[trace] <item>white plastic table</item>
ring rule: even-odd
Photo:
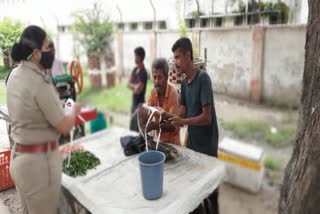
[[[83,145],[85,149],[93,153],[100,159],[101,163],[97,168],[89,171],[86,176],[82,177],[73,178],[63,174],[62,184],[73,196],[79,202],[90,212],[96,214],[105,214],[109,213],[114,214],[165,214],[186,214],[192,211],[211,193],[215,190],[222,181],[225,174],[225,168],[223,163],[217,159],[209,156],[198,153],[183,147],[177,147],[180,156],[174,161],[165,162],[164,173],[164,191],[162,197],[157,200],[151,201],[144,199],[141,188],[141,184],[138,160],[138,155],[127,157],[124,155],[120,143],[120,137],[127,135],[135,135],[135,133],[125,129],[115,127],[80,139],[74,142]]]

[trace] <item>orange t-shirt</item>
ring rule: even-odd
[[[160,106],[160,102],[158,93],[156,89],[153,89],[148,99],[148,105],[150,106],[154,106],[154,107],[158,106],[162,108],[166,111],[173,114],[177,114],[175,112],[178,107],[178,93],[173,87],[168,84],[167,84],[165,96],[163,102],[163,106]],[[167,143],[172,143],[178,145],[180,145],[180,128],[175,128],[177,129],[173,132],[162,132],[161,135],[160,140]]]

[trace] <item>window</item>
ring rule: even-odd
[[[259,23],[260,22],[259,15],[249,15],[248,18],[248,24],[250,25],[254,25]]]
[[[219,17],[215,19],[214,23],[215,27],[222,27],[222,23],[223,23],[222,17]]]
[[[137,30],[138,26],[138,24],[136,23],[131,23],[130,25],[130,29],[134,31]]]
[[[195,26],[195,21],[196,23],[195,19],[190,19],[186,21],[188,29],[189,28],[194,28]]]
[[[269,18],[269,24],[274,25],[274,24],[278,24],[279,20],[278,22],[278,16],[276,15],[270,15]]]
[[[234,24],[235,26],[239,26],[243,25],[244,17],[242,16],[238,16],[234,17]]]
[[[119,23],[117,26],[119,30],[124,30],[124,24],[123,23]]]
[[[201,27],[205,27],[203,28],[208,27],[209,27],[209,22],[210,24],[209,19],[201,19]]]
[[[153,23],[151,22],[145,22],[143,26],[144,30],[152,30],[153,28]]]
[[[62,26],[58,26],[58,32],[62,33],[66,32],[66,26],[60,25]]]
[[[158,28],[162,30],[163,30],[167,29],[166,22],[164,21],[160,21],[158,25],[159,27]]]

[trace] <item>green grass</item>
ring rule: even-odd
[[[126,113],[130,113],[131,104],[132,100],[132,93],[127,87],[125,81],[117,83],[115,87],[111,88],[107,88],[98,90],[93,90],[90,88],[90,84],[89,80],[86,76],[84,79],[84,88],[82,92],[78,97],[78,101],[97,107],[101,111],[106,112],[110,111],[114,111]],[[149,95],[153,86],[153,82],[149,80],[147,85],[146,100]]]
[[[0,82],[0,105],[5,104],[6,102],[6,87],[4,83],[2,82]]]
[[[2,66],[0,64],[0,79],[3,80],[5,79],[9,71]]]
[[[267,157],[265,160],[264,164],[266,168],[274,171],[280,171],[282,169],[282,165],[279,161],[273,160],[271,157]]]
[[[263,141],[268,143],[274,146],[284,146],[293,143],[295,138],[295,131],[293,128],[287,127],[278,128],[276,132],[274,133],[271,132],[271,127],[266,123],[262,121],[251,120],[245,119],[241,119],[233,121],[227,121],[223,122],[223,126],[228,129],[232,131],[235,135],[241,139],[253,139],[259,141]]]

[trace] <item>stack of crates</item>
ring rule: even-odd
[[[10,174],[9,167],[10,169],[10,160],[11,150],[7,150],[3,151],[0,151],[0,191],[8,189],[15,186],[14,185],[14,184]]]

